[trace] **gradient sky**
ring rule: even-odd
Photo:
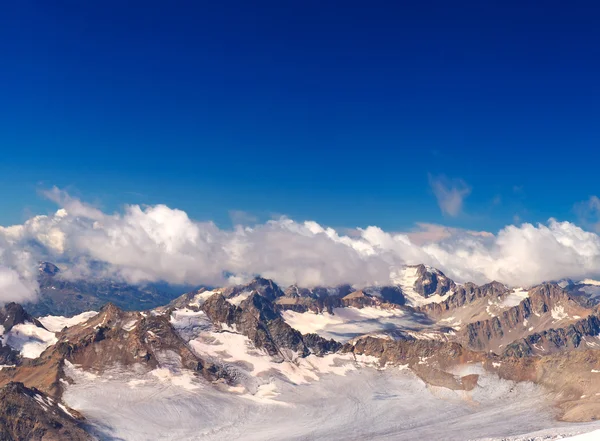
[[[39,196],[39,190],[56,185],[107,211],[116,210],[124,203],[163,204],[186,210],[193,218],[228,224],[231,210],[241,210],[262,220],[279,213],[336,227],[378,225],[388,230],[406,230],[419,221],[494,231],[511,222],[544,222],[550,217],[581,222],[576,204],[600,193],[598,174],[600,127],[600,6],[595,2],[484,1],[356,2],[196,2],[36,1],[20,0],[0,5],[0,169],[1,225],[19,223],[34,213],[50,212],[55,206]]]

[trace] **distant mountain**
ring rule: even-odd
[[[137,310],[150,309],[167,303],[182,293],[190,290],[195,287],[180,285],[172,285],[165,283],[149,283],[138,285],[134,285],[107,279],[97,278],[70,280],[62,277],[59,267],[49,262],[41,262],[39,266],[39,273],[38,280],[40,288],[40,295],[38,301],[26,305],[28,311],[35,316],[50,315],[58,315],[69,316],[92,310],[98,310],[107,303],[110,302],[126,310]]]

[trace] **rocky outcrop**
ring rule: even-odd
[[[372,295],[368,294],[364,290],[359,290],[346,295],[341,300],[342,305],[346,307],[350,307],[361,308],[369,306],[381,306],[382,302],[376,297]]]
[[[421,264],[416,266],[417,280],[415,281],[414,288],[415,292],[416,292],[424,297],[428,297],[435,294],[442,296],[446,294],[449,291],[455,288],[455,283],[438,270]]]
[[[342,352],[350,352],[355,355],[364,355],[377,358],[381,367],[389,364],[410,367],[414,373],[429,384],[456,390],[472,390],[477,384],[478,375],[457,376],[449,372],[453,366],[474,362],[482,362],[486,360],[486,354],[471,351],[456,342],[444,342],[436,340],[412,339],[391,340],[372,337],[363,337],[343,346]]]
[[[468,324],[464,332],[468,347],[478,350],[489,350],[490,342],[495,340],[498,344],[503,338],[505,343],[510,343],[506,339],[513,341],[521,336],[517,333],[508,336],[509,331],[518,330],[521,334],[529,332],[524,325],[530,319],[543,324],[540,317],[551,315],[553,311],[559,310],[567,316],[566,311],[572,308],[580,311],[578,304],[572,300],[566,291],[556,284],[545,283],[531,289],[528,296],[517,305],[501,312],[498,316]],[[514,347],[513,352],[517,353],[518,349]]]
[[[11,381],[23,382],[27,387],[36,387],[56,400],[61,398],[64,386],[62,380],[66,380],[65,363],[69,362],[85,370],[91,370],[102,372],[118,365],[124,367],[135,365],[142,366],[149,371],[158,367],[165,363],[172,366],[174,360],[182,368],[189,369],[210,381],[221,379],[229,381],[228,374],[218,366],[194,353],[170,323],[168,314],[160,315],[124,311],[112,304],[108,304],[95,316],[85,322],[67,329],[58,334],[58,342],[46,349],[37,359],[23,359],[20,365],[12,369],[1,369],[0,374],[0,384],[5,384]]]
[[[279,314],[272,302],[267,298],[254,292],[238,306],[231,304],[220,294],[213,295],[202,305],[202,309],[213,323],[227,325],[249,338],[256,347],[265,349],[270,356],[286,359],[283,349],[292,350],[303,357],[311,353],[321,354],[335,351],[342,345],[332,340],[327,340],[313,334],[305,336],[288,325]]]
[[[2,326],[5,332],[9,332],[15,325],[27,323],[27,322],[32,323],[39,327],[43,328],[42,324],[28,313],[24,309],[21,305],[13,302],[10,302],[0,308],[0,326]]]
[[[430,303],[417,308],[420,311],[434,317],[439,316],[448,311],[458,308],[482,298],[495,298],[506,294],[510,291],[506,286],[498,282],[494,281],[493,282],[479,286],[472,283],[466,283],[463,285],[454,287],[454,294],[450,295],[446,300],[438,303]]]
[[[95,439],[82,428],[82,417],[76,412],[65,407],[60,407],[56,401],[35,388],[28,388],[18,382],[11,382],[0,389],[0,439],[5,440],[58,441],[85,441]]]
[[[300,287],[297,285],[291,285],[285,290],[284,295],[287,298],[309,298],[314,299],[335,298],[341,298],[351,293],[353,290],[351,286],[347,284],[333,287],[324,287],[320,286],[309,288]]]
[[[226,298],[234,297],[245,292],[251,293],[253,292],[272,301],[284,295],[283,291],[271,280],[260,277],[255,277],[249,284],[232,286],[227,288],[222,291],[222,295]]]
[[[278,310],[290,310],[302,313],[310,311],[316,313],[333,313],[333,308],[346,307],[362,308],[366,306],[382,306],[391,307],[389,304],[404,305],[406,300],[399,286],[370,286],[356,291],[349,285],[342,285],[331,288],[322,287],[310,288],[302,288],[292,284],[285,292],[283,297],[276,298],[275,304]]]
[[[331,313],[333,312],[333,308],[342,307],[342,302],[340,297],[326,297],[315,298],[307,297],[281,297],[275,300],[275,307],[279,310],[290,310],[296,312],[303,313],[308,312],[321,313],[326,312]]]
[[[382,287],[368,287],[363,290],[367,293],[379,297],[386,302],[391,303],[398,305],[405,305],[406,299],[402,292],[401,288],[398,286],[384,286]]]
[[[590,316],[566,327],[552,328],[539,333],[534,333],[523,338],[508,345],[503,354],[507,356],[522,357],[536,355],[545,355],[564,350],[571,349],[576,349],[582,347],[587,348],[585,337],[597,337],[600,333],[600,318],[596,315],[590,315]],[[592,342],[592,344],[597,346],[599,342]]]
[[[0,365],[13,365],[17,364],[20,360],[20,353],[9,346],[4,344],[0,341]]]

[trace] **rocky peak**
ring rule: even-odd
[[[264,297],[272,301],[279,297],[285,296],[283,292],[272,280],[260,277],[256,277],[250,283],[243,285],[238,285],[226,288],[223,292],[223,296],[227,298],[234,297],[244,292],[255,292]]]
[[[60,270],[57,266],[52,263],[48,262],[39,262],[38,270],[39,270],[40,275],[47,276],[54,276],[60,272]]]
[[[381,301],[376,297],[372,295],[367,293],[363,290],[359,290],[351,293],[345,296],[341,299],[343,306],[350,307],[362,308],[366,306],[377,306],[381,304]]]
[[[15,325],[22,324],[28,322],[32,323],[39,327],[43,328],[40,322],[25,311],[21,305],[13,302],[10,302],[0,308],[0,324],[4,329],[5,332],[9,332]]]
[[[417,278],[414,284],[414,290],[422,296],[427,297],[436,294],[442,296],[455,287],[455,283],[440,271],[436,269],[421,264],[416,266],[416,274]]]

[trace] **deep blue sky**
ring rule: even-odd
[[[38,197],[36,189],[58,185],[111,212],[124,203],[163,203],[186,210],[192,217],[226,224],[229,210],[245,210],[263,219],[277,212],[334,226],[377,226],[400,231],[419,221],[493,230],[513,221],[514,215],[533,223],[553,216],[566,220],[575,219],[573,204],[600,192],[599,167],[600,151],[600,7],[580,2],[529,1],[419,2],[228,2],[18,1],[0,5],[0,112],[0,225],[21,222],[32,213],[48,212],[52,205]],[[429,185],[428,175],[462,179],[473,189],[458,217],[443,216]]]

